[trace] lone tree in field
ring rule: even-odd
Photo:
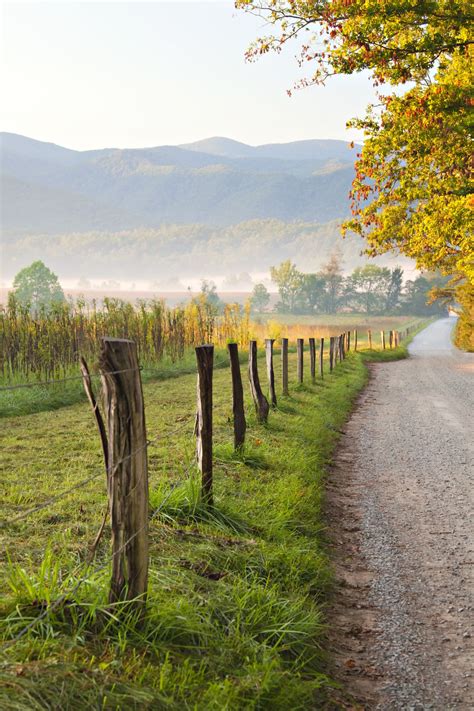
[[[34,312],[42,310],[50,311],[51,308],[64,302],[65,298],[64,293],[60,285],[58,278],[42,261],[39,260],[34,262],[29,266],[18,272],[14,279],[13,286],[15,296],[18,303]]]
[[[267,289],[263,283],[259,283],[255,285],[250,298],[250,301],[252,309],[258,312],[263,311],[267,307],[270,300],[270,295]]]

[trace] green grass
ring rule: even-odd
[[[383,329],[387,330],[396,329],[401,330],[411,323],[420,319],[411,315],[402,315],[392,316],[357,313],[315,314],[295,314],[285,313],[266,312],[258,314],[252,314],[252,318],[256,321],[262,323],[273,321],[283,324],[291,325],[314,326],[317,328],[334,330],[339,327],[343,330],[353,329],[356,328],[362,331],[371,328],[375,330],[379,330]]]
[[[0,380],[0,417],[20,416],[33,413],[54,410],[86,400],[85,394],[78,366],[68,369],[54,379],[74,378],[74,380],[45,385],[35,384],[35,378],[25,379],[24,376],[7,380]],[[173,362],[169,357],[165,357],[157,363],[143,363],[142,378],[144,383],[179,377],[184,374],[190,374],[195,372],[195,358],[194,349],[188,349],[180,360]],[[215,368],[225,367],[228,363],[227,352],[223,349],[216,349],[215,356]],[[30,382],[32,387],[1,391],[2,386],[14,386]],[[92,373],[98,373],[98,369],[95,363],[89,364]],[[99,378],[93,378],[98,382]]]
[[[102,473],[100,446],[90,411],[85,403],[3,420],[1,438],[3,513],[0,596],[2,651],[0,669],[0,707],[8,711],[55,709],[288,709],[326,708],[333,687],[325,672],[323,608],[331,586],[330,568],[321,535],[324,475],[354,399],[367,380],[366,353],[351,355],[323,380],[295,385],[296,358],[291,356],[291,395],[279,400],[266,425],[258,425],[247,396],[248,431],[245,449],[236,453],[232,449],[231,388],[229,369],[217,369],[214,376],[215,420],[215,506],[208,510],[203,504],[193,462],[194,450],[195,374],[144,383],[148,437],[160,439],[149,451],[150,507],[163,507],[150,524],[150,586],[145,620],[138,620],[125,605],[107,605],[109,569],[97,570],[107,561],[110,531],[107,526],[92,567],[84,563],[106,507],[105,477]],[[16,515],[96,472],[100,474],[93,482],[23,521],[11,522]],[[42,613],[44,617],[16,642],[15,636]],[[280,381],[280,359],[276,357],[276,380]],[[391,357],[405,354],[401,347]]]

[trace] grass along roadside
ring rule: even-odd
[[[329,566],[320,537],[324,473],[352,404],[367,378],[365,354],[352,354],[323,380],[296,386],[295,358],[291,358],[291,397],[281,398],[266,427],[257,424],[247,397],[249,427],[245,452],[237,454],[232,450],[231,385],[227,368],[215,371],[215,508],[209,511],[202,507],[195,478],[186,474],[193,461],[195,375],[183,375],[172,380],[144,383],[148,437],[163,437],[150,451],[151,507],[164,506],[150,524],[151,564],[149,597],[146,620],[140,626],[123,607],[107,605],[108,569],[95,573],[107,559],[109,530],[105,534],[93,567],[86,572],[84,558],[99,525],[106,501],[104,476],[21,523],[8,523],[15,514],[101,469],[100,447],[89,409],[82,403],[60,410],[4,419],[1,438],[5,527],[1,529],[2,568],[1,606],[3,647],[0,671],[0,707],[9,710],[64,708],[278,709],[324,707],[332,684],[324,674],[324,633],[322,609],[330,584]],[[28,622],[44,612],[46,616],[17,642],[11,643]],[[48,613],[48,604],[65,594],[65,603]],[[74,595],[69,594],[83,574],[86,580]],[[184,481],[170,494],[170,483]],[[276,378],[279,383],[279,362],[276,358]]]

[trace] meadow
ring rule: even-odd
[[[307,362],[304,384],[296,385],[296,357],[290,356],[290,396],[280,396],[267,424],[257,424],[247,386],[245,390],[248,427],[245,449],[235,453],[232,443],[231,379],[227,368],[217,368],[214,375],[215,505],[211,508],[202,505],[194,461],[195,371],[144,383],[148,437],[155,442],[149,449],[150,506],[160,513],[150,521],[151,567],[147,615],[140,623],[122,604],[108,605],[108,524],[90,566],[86,561],[106,508],[106,489],[99,441],[89,406],[83,401],[60,409],[4,418],[1,434],[3,490],[1,614],[2,660],[0,671],[0,706],[6,710],[104,708],[197,709],[324,708],[333,695],[333,684],[326,674],[324,608],[332,581],[324,543],[324,522],[321,514],[325,474],[344,422],[367,377],[365,357],[384,359],[406,356],[404,345],[391,351],[353,352],[330,373],[312,383]],[[89,483],[48,504],[50,497],[88,479]],[[275,359],[277,384],[281,377],[279,357]],[[45,508],[28,514],[29,510],[45,504]]]

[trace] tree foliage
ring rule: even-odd
[[[267,307],[270,300],[270,295],[267,289],[263,283],[259,283],[254,286],[250,299],[252,309],[256,311],[263,311]]]
[[[430,270],[440,268],[447,274],[463,274],[474,282],[472,193],[473,183],[471,160],[472,152],[472,111],[470,106],[474,74],[468,57],[457,54],[449,63],[439,69],[434,82],[427,86],[415,86],[402,96],[391,95],[381,98],[383,109],[380,117],[372,110],[364,120],[351,123],[363,127],[368,138],[356,164],[356,174],[351,193],[353,218],[345,223],[345,230],[351,229],[368,240],[370,255],[396,248],[416,261],[418,267]]]
[[[370,254],[382,253],[394,248],[415,259],[419,268],[440,269],[446,274],[457,274],[474,282],[472,235],[472,88],[473,81],[472,56],[474,12],[470,0],[237,0],[237,6],[265,17],[273,27],[273,34],[257,39],[247,53],[250,60],[273,49],[279,52],[289,43],[298,41],[300,66],[311,66],[313,71],[298,84],[323,83],[329,76],[369,70],[376,85],[412,83],[406,94],[392,93],[380,97],[380,106],[369,108],[366,118],[351,122],[365,130],[366,139],[356,164],[356,175],[351,193],[353,217],[344,226],[368,239]]]
[[[367,264],[366,266],[356,268],[348,280],[349,294],[358,306],[368,314],[385,307],[391,280],[391,274],[389,269],[380,267],[373,264]]]
[[[295,310],[300,292],[303,282],[303,275],[299,272],[294,264],[289,259],[281,263],[279,267],[271,267],[270,272],[272,281],[278,286],[281,299],[281,303],[283,310],[291,312]]]
[[[18,304],[29,309],[33,312],[44,311],[49,311],[55,306],[62,304],[65,300],[64,294],[59,282],[58,278],[42,261],[38,260],[18,272],[13,281],[13,288],[16,300]]]
[[[289,260],[272,269],[272,278],[278,287],[281,300],[275,307],[277,311],[283,312],[312,314],[346,312],[364,312],[368,314],[385,314],[412,313],[418,315],[431,315],[445,311],[446,306],[453,303],[453,294],[446,296],[443,304],[429,303],[429,294],[433,287],[446,291],[447,278],[436,274],[425,276],[421,275],[403,285],[403,271],[399,266],[392,269],[371,264],[356,268],[347,277],[343,276],[338,255],[334,253],[327,264],[317,273],[303,273]]]

